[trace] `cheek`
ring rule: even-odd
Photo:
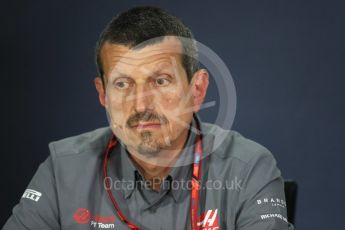
[[[127,98],[123,95],[119,96],[118,94],[117,96],[107,97],[107,110],[111,112],[111,116],[113,120],[119,124],[124,124],[125,121],[126,123],[126,118],[128,117],[128,113],[130,106],[131,102],[128,100],[125,99]]]
[[[130,101],[126,100],[126,96],[120,96],[122,97],[117,96],[112,98],[108,102],[108,111],[110,112],[112,129],[114,133],[121,141],[127,145],[130,145],[137,142],[138,141],[138,137],[131,132],[130,131],[126,126],[126,123],[129,116],[130,106]]]
[[[176,87],[174,87],[160,92],[159,99],[159,104],[161,104],[164,109],[175,114],[176,116],[176,112],[182,112],[182,110],[186,110],[186,106],[187,107],[191,105],[191,99],[190,95],[187,91],[187,90]]]
[[[168,119],[170,123],[170,129],[173,130],[177,131],[177,130],[186,128],[186,125],[189,125],[191,118],[193,114],[192,109],[192,102],[191,98],[187,94],[182,92],[182,90],[177,90],[175,91],[170,91],[170,92],[163,95],[160,99],[160,105],[161,109],[160,109]]]
[[[178,106],[180,99],[178,98],[178,94],[174,93],[163,94],[159,99],[159,103],[163,109],[167,112],[171,112]]]
[[[160,103],[163,110],[167,115],[177,117],[182,117],[191,112],[192,112],[192,101],[190,97],[186,94],[180,91],[175,91],[177,92],[171,92],[168,94],[166,94],[162,97],[161,98]]]

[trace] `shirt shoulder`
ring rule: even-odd
[[[255,164],[255,162],[264,157],[273,158],[272,153],[264,146],[252,140],[245,137],[237,131],[231,130],[226,130],[216,125],[207,123],[202,123],[203,132],[206,140],[207,144],[211,143],[212,149],[208,151],[216,157],[225,162],[230,161],[236,161],[241,162],[246,165],[251,164]]]
[[[65,156],[87,153],[88,152],[94,152],[95,150],[104,149],[108,140],[112,134],[111,128],[107,127],[103,127],[87,132],[78,135],[65,138],[60,140],[54,141],[49,143],[49,148],[53,159]]]

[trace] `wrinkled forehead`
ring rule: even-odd
[[[126,46],[118,44],[113,44],[106,42],[102,48],[101,53],[102,62],[105,75],[108,77],[118,73],[129,74],[133,73],[135,71],[145,72],[156,71],[163,69],[170,70],[177,69],[182,67],[182,51],[183,49],[180,41],[175,38],[165,38],[160,42],[147,45],[141,48],[135,48],[137,47],[130,48]]]

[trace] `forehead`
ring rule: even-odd
[[[183,50],[181,42],[177,38],[173,37],[166,37],[160,42],[156,43],[147,45],[141,48],[129,48],[128,46],[117,44],[113,44],[106,42],[103,46],[101,50],[101,56],[103,68],[106,75],[119,71],[123,72],[130,71],[134,71],[134,69],[146,69],[173,68],[173,67],[180,68],[181,64],[182,50]]]

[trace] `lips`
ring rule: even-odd
[[[152,129],[159,128],[161,127],[161,123],[153,122],[144,122],[146,123],[141,123],[131,126],[131,128],[138,129]]]

